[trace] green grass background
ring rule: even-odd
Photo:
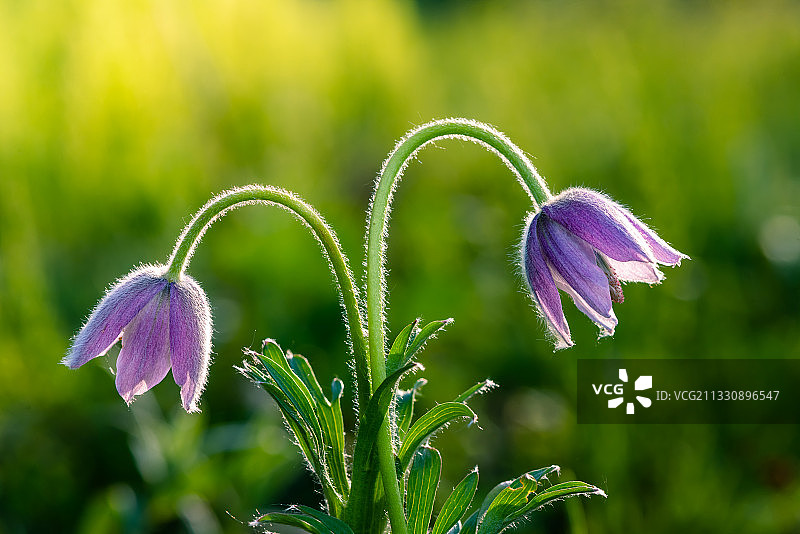
[[[189,270],[208,292],[215,313],[214,361],[201,415],[183,415],[171,377],[127,409],[112,385],[113,354],[73,372],[58,364],[72,336],[109,283],[140,262],[164,261],[185,221],[212,193],[256,181],[290,188],[312,203],[333,223],[360,277],[365,211],[378,165],[405,130],[435,117],[464,116],[495,124],[532,156],[554,191],[576,184],[602,189],[648,220],[668,240],[693,257],[657,288],[628,284],[615,338],[596,341],[596,328],[570,304],[564,306],[578,346],[554,355],[521,284],[514,257],[528,203],[505,166],[470,143],[446,141],[421,153],[397,193],[389,243],[390,328],[393,334],[417,316],[457,320],[423,355],[428,380],[422,406],[445,400],[487,376],[503,387],[475,403],[483,430],[458,426],[434,443],[444,452],[443,486],[449,489],[477,462],[481,467],[481,491],[534,467],[557,463],[608,491],[609,498],[554,505],[518,532],[798,534],[800,529],[800,428],[791,425],[579,426],[575,424],[575,378],[577,358],[800,358],[800,6],[795,2],[643,2],[300,0],[194,2],[2,0],[0,4],[0,533],[71,532],[87,533],[248,532],[239,522],[274,504],[320,502],[268,398],[234,371],[242,349],[268,337],[310,358],[322,380],[350,377],[337,297],[317,246],[305,230],[280,211],[249,207],[232,214],[209,231]]]

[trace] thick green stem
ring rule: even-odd
[[[204,233],[213,222],[230,210],[243,205],[258,203],[279,206],[289,211],[303,221],[311,230],[323,248],[328,259],[340,293],[349,336],[355,361],[357,388],[357,399],[360,407],[366,407],[371,393],[367,345],[367,341],[359,306],[359,297],[346,257],[343,253],[335,233],[315,209],[294,194],[278,188],[267,186],[253,185],[226,191],[212,199],[196,213],[179,238],[168,262],[166,277],[171,280],[178,280],[186,268],[196,248]]]
[[[537,208],[551,196],[546,184],[525,154],[504,135],[490,126],[474,121],[463,119],[445,119],[425,124],[412,131],[398,143],[383,165],[372,200],[367,238],[366,279],[367,317],[369,337],[370,363],[373,390],[385,379],[385,285],[384,254],[388,220],[393,191],[409,161],[420,148],[433,141],[446,138],[458,138],[473,141],[486,146],[497,154],[515,174]],[[380,471],[386,496],[388,512],[393,534],[407,534],[407,527],[394,464],[394,453],[389,420],[385,421],[377,442]]]

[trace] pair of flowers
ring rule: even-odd
[[[626,209],[605,195],[589,189],[571,188],[548,200],[528,221],[521,248],[521,262],[532,297],[558,348],[574,345],[562,308],[559,290],[568,294],[578,308],[600,327],[602,335],[612,335],[617,322],[611,303],[623,301],[621,282],[659,283],[664,277],[657,265],[676,265],[687,256],[674,249]],[[211,347],[211,315],[207,297],[198,284],[186,274],[173,281],[164,266],[145,266],[137,269],[111,287],[75,338],[63,363],[74,369],[105,353],[121,338],[122,346],[117,362],[116,386],[120,395],[128,403],[161,381],[171,369],[176,383],[180,386],[183,406],[187,412],[198,411],[198,403],[207,379]]]

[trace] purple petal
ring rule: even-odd
[[[206,383],[210,363],[211,339],[211,320],[210,307],[205,294],[196,281],[184,274],[181,281],[170,284],[170,342],[172,371],[175,382],[180,386],[183,407],[188,412],[199,411],[198,402]]]
[[[541,211],[530,222],[523,246],[523,266],[528,284],[533,298],[556,342],[556,349],[566,348],[573,345],[569,328],[564,315],[559,294],[553,279],[544,259],[536,228],[540,220]]]
[[[613,335],[618,321],[612,308],[605,315],[601,314],[594,310],[578,292],[576,292],[554,269],[553,275],[556,286],[563,291],[570,295],[576,307],[594,322],[601,327],[601,337]]]
[[[571,233],[558,223],[551,220],[545,214],[538,227],[538,231],[543,253],[550,267],[556,286],[570,295],[578,308],[595,322],[602,326],[608,334],[612,334],[617,320],[613,313],[608,279],[602,269],[597,265],[594,250],[589,244]]]
[[[117,362],[116,386],[119,393],[129,405],[136,396],[142,394],[164,379],[170,368],[169,341],[169,292],[165,288],[143,308],[123,331],[122,346]]]
[[[659,283],[665,278],[662,272],[651,262],[638,262],[634,261],[628,262],[620,262],[604,256],[605,260],[613,270],[617,278],[622,281],[635,282],[643,282],[653,284]]]
[[[579,188],[572,188],[566,190],[542,207],[543,212],[552,219],[608,257],[621,262],[637,261],[642,262],[653,261],[650,248],[644,238],[628,219],[621,206],[606,196],[591,190]]]
[[[98,304],[84,325],[74,339],[67,355],[61,362],[72,369],[82,366],[90,360],[106,353],[120,337],[122,331],[155,295],[164,288],[167,282],[161,276],[161,268],[152,266],[147,266],[135,270],[115,283]]]
[[[669,266],[679,265],[682,259],[689,259],[689,257],[673,248],[644,223],[634,216],[627,209],[620,207],[621,210],[628,220],[641,235],[650,247],[654,257],[657,261],[663,265],[671,265]]]

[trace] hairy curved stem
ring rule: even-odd
[[[458,138],[476,142],[494,151],[514,173],[537,208],[551,196],[546,184],[525,154],[504,135],[486,124],[464,119],[445,119],[425,124],[415,129],[398,142],[391,154],[384,162],[372,199],[367,237],[366,278],[367,316],[369,337],[370,363],[373,390],[385,379],[385,286],[384,253],[390,207],[394,189],[410,160],[419,149],[437,139]],[[379,434],[377,443],[380,469],[387,501],[387,506],[393,534],[406,534],[407,528],[395,470],[390,423],[386,421]]]
[[[275,187],[254,185],[226,191],[213,198],[197,212],[181,234],[169,259],[166,276],[173,281],[178,280],[186,268],[200,240],[210,225],[230,210],[245,205],[258,203],[277,206],[287,210],[297,217],[309,227],[323,248],[335,278],[341,296],[347,328],[355,361],[358,406],[366,407],[370,396],[370,376],[368,360],[367,341],[360,312],[358,293],[345,255],[334,232],[314,208],[292,193]]]

